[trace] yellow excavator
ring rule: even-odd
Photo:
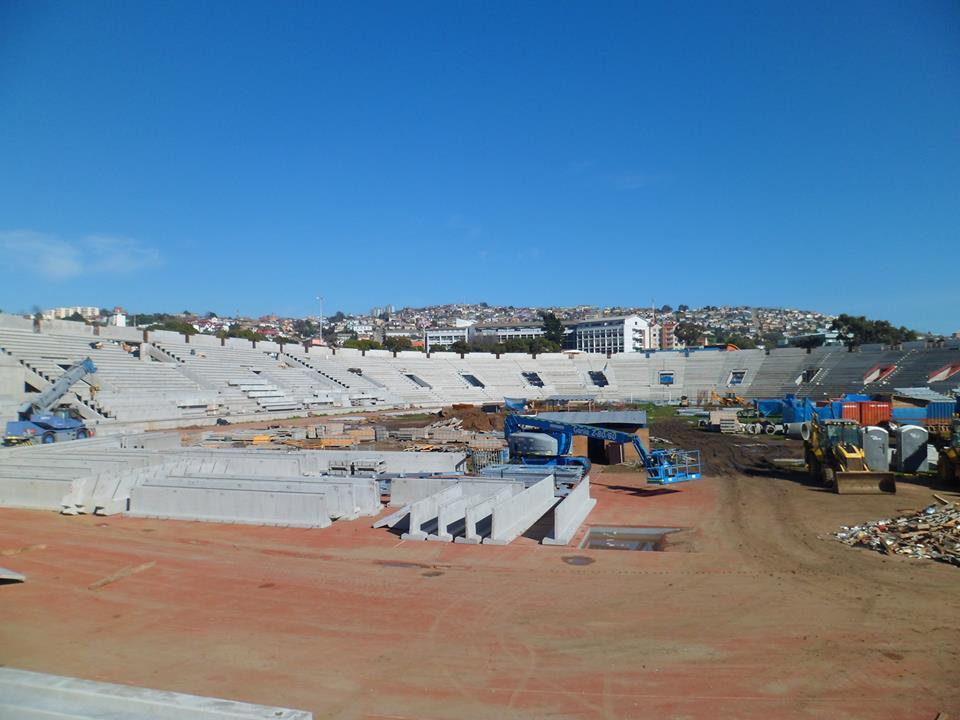
[[[803,425],[801,431],[805,446],[805,463],[812,479],[832,488],[839,494],[875,494],[896,492],[895,474],[891,472],[872,471],[868,466],[862,444],[859,424],[851,420],[820,420],[815,417],[812,421]]]

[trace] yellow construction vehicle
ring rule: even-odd
[[[711,390],[710,397],[710,403],[719,407],[747,407],[751,403],[733,392],[727,392],[722,396],[714,390]]]
[[[896,492],[895,475],[891,472],[872,471],[867,465],[858,423],[851,420],[820,420],[816,417],[809,423],[804,423],[801,432],[805,446],[805,463],[811,478],[833,488],[835,492],[842,494],[872,494]]]
[[[951,484],[960,483],[960,420],[953,420],[948,432],[941,442],[934,441],[938,448],[938,470],[939,478],[945,483]]]

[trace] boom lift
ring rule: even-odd
[[[624,444],[632,444],[644,465],[650,484],[669,484],[693,480],[701,478],[699,450],[647,450],[637,436],[627,433],[594,426],[542,419],[535,416],[509,415],[505,418],[504,432],[508,443],[511,458],[524,464],[547,465],[579,465],[588,470],[591,462],[586,458],[570,455],[573,436],[582,436]]]
[[[57,406],[73,385],[89,375],[96,373],[96,367],[89,357],[74,364],[68,369],[48,388],[35,397],[23,403],[18,410],[18,420],[7,422],[5,444],[9,445],[42,443],[47,444],[66,440],[83,439],[93,435],[94,431],[84,425],[83,421],[67,408],[58,408]]]
[[[858,423],[851,420],[820,420],[816,415],[809,424],[805,423],[801,431],[805,446],[805,462],[811,478],[833,488],[838,494],[872,494],[896,492],[895,475],[890,472],[871,471],[866,462]]]

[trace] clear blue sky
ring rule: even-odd
[[[0,307],[10,310],[66,304],[123,305],[132,310],[316,313],[315,295],[326,295],[326,310],[468,301],[513,304],[731,304],[782,305],[863,314],[938,332],[960,330],[960,4],[952,0],[885,2],[434,2],[57,2],[0,0]]]

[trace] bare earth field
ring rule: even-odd
[[[707,478],[671,488],[650,488],[635,472],[597,472],[592,479],[597,504],[589,524],[685,527],[663,553],[544,547],[525,537],[506,547],[405,542],[363,520],[337,523],[322,531],[135,519],[61,516],[44,512],[0,509],[0,564],[29,576],[25,584],[0,586],[0,665],[311,710],[320,718],[763,718],[930,718],[939,712],[960,713],[960,568],[852,549],[825,536],[840,526],[929,505],[931,488],[901,483],[896,496],[839,496],[764,469],[763,457],[798,456],[797,445],[782,440],[730,438],[696,432],[680,422],[658,424],[653,433],[704,451]]]

